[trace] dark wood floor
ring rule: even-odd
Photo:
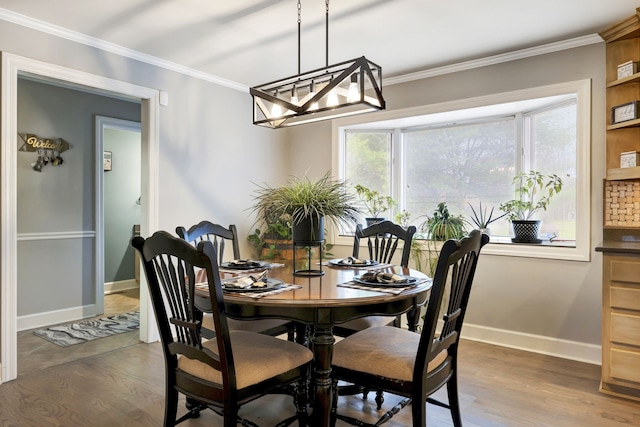
[[[100,346],[75,350],[71,356],[55,345],[49,348],[22,342],[31,338],[19,337],[19,379],[0,386],[0,426],[88,426],[103,427],[162,426],[164,401],[164,364],[159,344],[139,344],[136,334],[128,340],[114,342],[111,349],[104,340]],[[599,373],[598,366],[479,343],[466,341],[461,343],[460,370],[460,391],[464,427],[489,427],[548,426],[559,427],[640,426],[640,403],[598,393]],[[243,407],[241,414],[262,426],[271,426],[294,411],[290,398],[283,396],[268,396]],[[339,412],[365,417],[370,423],[377,414],[373,401],[354,396],[340,399]],[[447,410],[429,405],[428,426],[452,426]],[[219,417],[208,410],[198,419],[186,421],[183,426],[223,426]],[[406,408],[384,426],[393,427],[410,426],[410,409]],[[385,409],[389,409],[398,399],[386,393]]]

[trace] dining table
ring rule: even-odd
[[[271,319],[286,319],[308,328],[310,345],[314,355],[311,394],[312,414],[309,418],[311,426],[329,427],[333,395],[332,390],[331,365],[335,338],[332,330],[334,326],[358,318],[374,315],[390,316],[390,321],[395,316],[407,313],[409,330],[416,330],[419,322],[418,309],[428,298],[431,287],[431,279],[420,271],[388,264],[380,264],[361,267],[341,264],[330,261],[319,266],[322,275],[296,276],[290,261],[279,264],[266,263],[253,270],[235,270],[227,268],[222,264],[220,270],[222,277],[228,277],[255,275],[267,269],[267,279],[281,284],[268,292],[223,292],[226,316],[240,320]],[[372,285],[360,279],[365,272],[391,273],[397,278],[404,276],[410,283],[386,285]],[[196,292],[195,304],[204,312],[211,312],[208,290],[201,289]],[[299,342],[304,342],[304,338],[298,337]]]

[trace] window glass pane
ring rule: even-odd
[[[543,221],[540,234],[552,236],[556,235],[559,240],[576,240],[576,170],[577,164],[576,155],[577,151],[576,142],[576,103],[566,105],[528,115],[526,120],[530,131],[530,139],[532,146],[532,159],[531,168],[546,174],[557,174],[563,181],[563,187],[560,193],[553,196],[547,210],[536,213],[536,218]]]
[[[347,132],[345,136],[345,178],[349,184],[354,186],[360,184],[383,195],[391,195],[392,181],[391,182],[392,136],[391,132],[385,131],[365,132]]]
[[[490,211],[494,206],[494,216],[499,216],[501,212],[498,207],[500,203],[511,198],[512,192],[511,182],[515,172],[516,144],[514,118],[504,118],[499,120],[412,131],[403,133],[405,176],[406,209],[411,212],[414,219],[418,216],[432,213],[439,202],[446,201],[449,211],[455,215],[462,214],[467,219],[471,213],[469,202],[477,209],[479,202]],[[510,235],[509,225],[506,220],[500,220],[490,225],[492,235]]]

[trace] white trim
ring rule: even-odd
[[[597,345],[565,340],[543,336],[465,323],[462,329],[461,338],[515,349],[533,352],[596,365],[601,365],[601,346]]]
[[[593,44],[602,43],[603,39],[597,34],[593,34],[567,40],[515,51],[483,58],[425,70],[393,77],[384,78],[384,86],[388,86],[457,72],[518,60],[545,54],[576,48]]]
[[[96,237],[96,231],[78,231],[76,232],[57,232],[35,233],[17,233],[17,241],[28,241],[51,240],[75,239],[94,238]]]
[[[93,37],[24,15],[6,9],[0,8],[0,19],[9,22],[48,34],[92,47],[111,53],[169,70],[244,92],[248,92],[248,86],[210,74],[200,71],[169,61]]]
[[[131,49],[74,31],[43,21],[5,9],[0,8],[0,19],[45,33],[139,61],[227,87],[244,92],[248,92],[249,86],[229,80]],[[604,42],[598,33],[570,39],[483,58],[392,77],[383,77],[384,86],[388,86],[436,76],[478,68],[579,47]]]
[[[21,331],[53,325],[75,321],[86,318],[95,317],[97,313],[95,305],[88,305],[77,307],[58,310],[17,317],[17,330]]]
[[[576,247],[558,247],[543,245],[489,244],[483,251],[483,255],[499,255],[589,262],[591,255],[591,194],[590,190],[591,178],[590,168],[591,146],[591,79],[584,79],[576,81],[470,98],[396,110],[381,111],[376,113],[374,122],[383,122],[398,119],[466,109],[566,94],[577,94],[577,111],[578,119],[577,138],[578,156],[576,160],[577,174],[582,178],[577,181],[576,232]],[[343,170],[344,160],[342,150],[343,128],[372,122],[372,117],[353,116],[332,121],[332,170],[338,173]],[[344,236],[332,236],[334,245],[352,245],[352,239]]]
[[[95,88],[111,93],[123,95],[141,100],[142,134],[142,202],[141,229],[142,235],[149,235],[158,229],[159,123],[159,90],[149,88],[11,54],[2,51],[2,73],[1,80],[0,121],[3,125],[0,132],[0,363],[2,367],[0,383],[15,379],[17,375],[17,202],[17,96],[18,76],[24,73],[76,84],[84,87]],[[142,284],[140,294],[141,305],[140,336],[144,342],[158,341],[158,333],[150,307],[147,286]]]
[[[133,289],[138,289],[139,285],[135,279],[128,279],[124,280],[115,282],[108,282],[104,283],[104,290],[103,294],[106,295]],[[102,313],[104,311],[98,311],[98,313]]]

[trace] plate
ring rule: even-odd
[[[226,288],[225,283],[233,282],[238,279],[234,278],[232,279],[228,279],[222,280],[222,289],[226,292],[263,292],[275,289],[279,287],[285,283],[282,280],[273,278],[267,278],[267,285],[263,287],[247,287],[243,288],[227,287]]]
[[[224,262],[220,264],[221,268],[229,269],[242,270],[249,270],[268,267],[270,263],[262,261],[242,260],[246,262],[233,261],[229,262]]]
[[[347,267],[362,267],[373,266],[378,264],[378,262],[374,260],[366,260],[366,263],[360,264],[350,264],[342,263],[343,259],[331,259],[333,260],[329,260],[329,264],[334,266]]]
[[[376,281],[372,281],[362,280],[360,276],[355,276],[353,279],[354,282],[368,286],[385,287],[393,288],[394,287],[405,287],[415,285],[418,281],[418,279],[410,276],[404,276],[407,280],[407,282],[399,283],[384,283]]]

